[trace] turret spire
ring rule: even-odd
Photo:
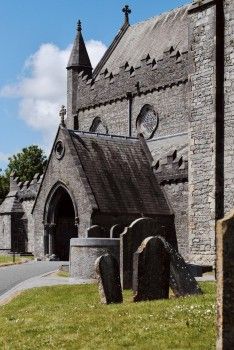
[[[82,21],[78,20],[77,25],[77,31],[80,32],[81,32],[82,28],[81,26],[81,22]]]
[[[82,30],[81,23],[80,19],[77,24],[77,34],[74,43],[73,47],[68,64],[67,69],[75,68],[76,69],[80,71],[84,71],[86,75],[87,74],[90,75],[92,71],[92,67],[91,64],[86,48],[83,37],[81,32]]]

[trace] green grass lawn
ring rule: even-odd
[[[13,255],[9,255],[11,254],[7,255],[0,255],[0,266],[3,265],[9,265],[14,264],[13,261]],[[21,256],[15,256],[15,263],[19,263],[23,262],[27,260],[31,260],[35,258],[31,256],[25,256],[27,257]]]
[[[131,291],[124,292],[125,300],[123,304],[113,305],[104,305],[100,304],[97,285],[60,286],[34,289],[25,292],[5,306],[0,307],[0,349],[18,350],[55,349],[88,349],[145,349],[166,350],[170,349],[203,350],[215,349],[215,282],[207,282],[200,284],[205,295],[175,299],[137,303],[132,303]]]

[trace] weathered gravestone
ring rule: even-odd
[[[120,236],[120,272],[122,288],[125,289],[132,289],[133,267],[133,255],[141,244],[144,239],[151,236],[162,235],[165,230],[161,227],[157,221],[151,218],[141,218],[134,221],[130,226],[125,228],[124,232]]]
[[[119,238],[121,233],[123,233],[125,226],[121,224],[117,224],[113,226],[112,226],[110,230],[110,238]]]
[[[98,277],[99,291],[102,303],[106,304],[115,303],[120,303],[123,301],[122,292],[119,273],[119,266],[117,261],[111,254],[106,254],[101,256],[96,260],[95,265],[96,272]]]
[[[166,240],[162,238],[165,248],[170,256],[170,286],[175,296],[183,296],[197,294],[202,294],[202,292],[198,285],[196,280],[190,271],[189,267],[188,267],[183,258]]]
[[[147,237],[142,243],[134,255],[133,270],[133,280],[134,302],[139,301],[159,299],[167,299],[169,296],[169,288],[170,266],[170,256],[165,248],[164,240],[161,239],[161,237]]]
[[[232,210],[225,218],[217,222],[216,235],[217,250],[216,251],[217,256],[216,260],[217,276],[217,326],[218,330],[217,345],[217,350],[229,350],[234,349],[234,210]]]
[[[90,238],[103,238],[108,237],[108,233],[104,230],[104,228],[98,225],[95,225],[91,226],[91,227],[87,229],[87,237]]]

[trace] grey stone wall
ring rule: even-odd
[[[225,0],[224,3],[225,25],[225,49],[224,88],[225,95],[224,108],[224,177],[224,209],[226,213],[234,207],[234,4],[233,0]]]
[[[178,133],[187,132],[188,128],[189,102],[189,95],[188,84],[184,83],[177,86],[169,87],[162,90],[149,92],[143,95],[137,95],[133,97],[132,108],[132,136],[136,136],[137,132],[136,127],[136,121],[141,109],[145,104],[149,104],[153,106],[155,111],[158,113],[159,121],[155,136],[156,137],[178,134]],[[123,99],[122,101],[118,101],[95,107],[90,107],[84,110],[80,110],[78,115],[79,121],[79,129],[83,131],[89,131],[90,128],[95,117],[100,117],[101,119],[108,128],[108,132],[111,134],[128,135],[128,99]]]
[[[107,253],[112,254],[119,262],[119,239],[114,239],[90,238],[85,239],[71,239],[70,246],[70,271],[71,277],[73,277],[85,280],[96,279],[95,263],[96,259],[102,255]]]
[[[79,123],[79,130],[85,131],[89,131],[93,121],[95,117],[100,117],[102,121],[107,127],[110,134],[124,135],[128,135],[128,102],[126,99],[122,101],[118,101],[97,107],[93,108],[91,107],[87,109],[79,111],[78,117]]]
[[[133,101],[132,112],[133,117],[132,120],[132,124],[133,136],[136,136],[136,119],[139,114],[141,109],[145,104],[149,104],[153,106],[158,115],[159,120],[158,127],[153,137],[159,137],[178,134],[178,133],[187,132],[188,128],[189,104],[189,87],[187,83],[181,84],[166,88],[159,91],[155,91],[144,95],[136,96]],[[126,111],[126,118],[127,116],[127,109]]]
[[[24,215],[24,220],[28,221],[27,222],[27,232],[28,246],[27,248],[28,252],[34,252],[34,219],[31,212],[34,204],[34,200],[33,199],[31,200],[26,200],[22,202],[22,206],[25,214]]]
[[[73,129],[73,116],[76,112],[77,108],[76,109],[77,101],[77,96],[78,76],[78,72],[74,69],[71,69],[67,70],[67,117],[66,124],[67,122],[67,127]]]
[[[10,214],[6,215],[0,215],[0,248],[3,249],[11,249],[11,216]],[[1,250],[0,253],[1,255]]]
[[[137,136],[136,121],[142,107],[146,104],[152,105],[159,117],[158,127],[152,139],[148,140],[148,146],[155,160],[157,160],[176,150],[179,152],[186,147],[186,151],[182,151],[187,155],[189,107],[189,85],[186,83],[177,86],[169,87],[163,90],[150,92],[144,95],[137,96],[133,97],[132,108],[132,135]],[[128,135],[128,102],[125,98],[124,100],[114,102],[104,105],[79,111],[79,129],[85,131],[89,131],[91,125],[95,117],[99,116],[104,124],[108,127],[109,134]]]
[[[48,167],[43,180],[42,186],[37,199],[33,214],[36,225],[35,224],[34,243],[34,251],[36,256],[44,256],[44,222],[43,224],[45,207],[50,191],[59,181],[65,185],[73,195],[77,208],[79,222],[77,236],[81,237],[85,237],[87,228],[91,226],[90,220],[92,209],[91,205],[78,170],[80,166],[77,162],[77,155],[67,130],[63,129],[60,129],[57,139],[64,141],[65,147],[65,153],[62,159],[60,160],[56,158],[53,148],[49,161]],[[69,147],[65,146],[69,143]]]
[[[173,210],[175,217],[175,224],[177,240],[179,253],[183,256],[183,258],[187,261],[189,257],[189,249],[188,226],[188,182],[182,182],[180,183],[176,183],[166,184],[162,186],[166,195]]]
[[[211,0],[204,5],[197,8],[192,11],[189,16],[189,36],[191,52],[190,54],[191,72],[190,78],[191,82],[191,108],[189,132],[189,197],[189,227],[190,261],[196,264],[210,265],[214,264],[215,256],[215,116],[215,82],[215,41],[216,33],[215,28],[216,8]]]

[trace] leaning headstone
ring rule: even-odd
[[[234,349],[234,210],[232,210],[225,218],[217,222],[216,235],[217,250],[216,251],[217,256],[216,260],[217,276],[217,325],[218,329],[217,346],[217,350],[227,350]]]
[[[134,302],[141,301],[159,299],[167,299],[169,296],[169,287],[170,265],[170,258],[168,253],[165,248],[164,241],[159,237],[147,237],[142,243],[134,255],[133,270],[133,282]]]
[[[121,233],[123,233],[125,226],[120,224],[115,224],[117,225],[112,226],[110,230],[110,238],[119,238]]]
[[[98,258],[95,263],[96,272],[98,277],[99,291],[102,303],[106,304],[115,303],[122,303],[123,299],[119,273],[119,266],[117,260],[113,256],[109,254],[105,254]]]
[[[141,244],[144,239],[151,236],[163,235],[162,230],[165,231],[159,224],[158,222],[151,218],[141,218],[132,222],[130,226],[125,228],[124,232],[120,236],[120,272],[122,288],[125,289],[132,289],[133,263],[133,255]]]
[[[90,238],[104,238],[108,237],[108,233],[106,232],[104,228],[98,225],[95,225],[91,226],[91,227],[87,229],[87,237]]]
[[[203,294],[197,282],[183,258],[165,239],[163,239],[165,248],[170,256],[170,286],[173,292],[177,297],[196,294]]]

